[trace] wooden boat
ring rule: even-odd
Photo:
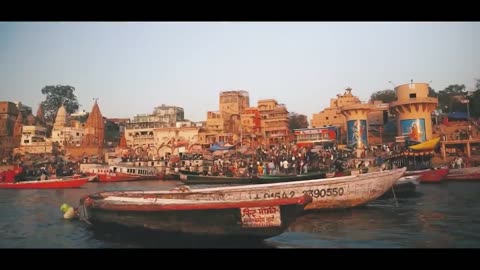
[[[90,178],[95,176],[90,177],[76,178],[72,177],[64,179],[40,180],[42,181],[23,181],[12,183],[0,183],[0,189],[53,189],[72,188],[76,188],[80,187],[88,182]]]
[[[413,194],[415,194],[417,186],[421,183],[419,181],[420,175],[415,175],[413,176],[406,176],[402,177],[393,185],[392,189],[388,191],[383,195],[379,198],[385,199],[383,198],[400,197],[404,197],[409,196]]]
[[[237,200],[257,200],[287,198],[293,198],[303,194],[308,194],[313,198],[312,202],[305,206],[305,210],[343,208],[347,208],[365,205],[378,198],[390,189],[399,179],[405,173],[405,167],[393,170],[376,172],[351,176],[290,182],[275,183],[212,188],[196,189],[191,190],[187,187],[183,187],[170,191],[130,191],[122,194],[133,198],[140,197],[147,195],[157,199],[165,198],[172,199],[184,199],[189,200],[193,199],[214,201]]]
[[[326,178],[326,173],[324,172],[311,172],[313,173],[309,173],[297,175],[285,175],[259,176],[253,179],[253,183],[255,184],[272,183],[287,182],[300,181],[306,180],[321,179]]]
[[[449,172],[449,168],[445,167],[441,167],[443,168],[430,169],[411,171],[409,171],[405,172],[405,176],[409,176],[420,175],[419,181],[422,183],[439,183],[443,180],[447,178],[446,177]]]
[[[450,169],[449,173],[446,177],[447,180],[456,180],[460,181],[467,180],[480,180],[480,167],[467,167],[469,168],[451,169]]]
[[[410,149],[415,150],[420,150],[422,151],[427,150],[433,150],[440,140],[440,137],[439,137],[415,145],[409,146]]]
[[[313,199],[309,196],[304,194],[289,198],[253,200],[249,199],[233,200],[205,200],[192,198],[188,199],[174,199],[158,198],[149,194],[133,197],[127,192],[102,192],[84,197],[80,201],[83,218],[94,225],[104,226],[113,225],[131,228],[143,228],[155,231],[170,233],[183,233],[200,236],[245,237],[260,239],[270,238],[284,232],[288,227],[304,210],[304,205]]]
[[[251,177],[237,177],[215,176],[194,175],[184,174],[180,174],[180,181],[181,181],[186,184],[190,185],[195,184],[210,184],[214,185],[219,184],[253,184],[253,178]]]
[[[239,177],[212,176],[194,175],[189,175],[181,174],[180,179],[183,183],[188,185],[203,184],[213,184],[211,185],[220,184],[257,184],[268,183],[287,182],[308,180],[325,178],[325,172],[316,172],[312,173],[298,175],[287,175],[265,176]]]

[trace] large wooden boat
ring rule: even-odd
[[[12,183],[0,183],[0,189],[55,189],[72,188],[76,188],[80,187],[88,182],[90,178],[95,177],[93,176],[89,177],[78,178],[72,177],[64,179],[40,180],[42,181],[23,181]]]
[[[84,197],[80,200],[83,218],[94,225],[106,226],[113,225],[126,227],[134,229],[143,228],[156,231],[170,233],[183,233],[200,236],[246,237],[260,239],[270,238],[284,232],[288,227],[304,210],[304,205],[313,199],[309,196],[304,194],[289,198],[254,200],[250,199],[232,200],[205,200],[193,198],[189,199],[173,199],[159,198],[146,194],[142,196],[133,197],[127,192],[103,192]]]
[[[465,168],[455,169],[450,169],[449,173],[446,177],[447,180],[469,181],[472,180],[480,180],[480,167],[469,167]]]
[[[194,189],[191,190],[187,187],[182,187],[169,191],[131,191],[122,193],[122,196],[127,196],[133,198],[142,198],[149,195],[152,199],[160,199],[165,198],[172,199],[222,201],[229,200],[258,200],[288,198],[293,198],[303,194],[307,194],[313,197],[313,201],[305,206],[306,210],[323,209],[347,208],[365,205],[381,196],[393,186],[405,172],[405,168],[401,168],[388,171],[383,171],[357,175],[334,178],[265,184],[235,186],[214,188]]]
[[[286,175],[264,176],[240,177],[213,176],[194,175],[180,174],[180,179],[183,183],[188,185],[203,184],[213,184],[211,185],[220,184],[255,184],[270,183],[287,182],[307,180],[316,179],[320,179],[325,178],[325,172],[313,172],[315,173],[310,173],[298,175]]]

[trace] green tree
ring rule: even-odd
[[[438,97],[438,94],[433,88],[429,87],[429,91],[428,96],[431,97]]]
[[[443,90],[439,91],[438,94],[439,107],[443,110],[447,112],[466,112],[467,107],[459,101],[466,97],[467,93],[465,89],[465,85],[461,84],[461,85],[456,84],[454,85],[450,85]]]
[[[385,90],[378,91],[373,93],[370,98],[371,101],[378,100],[379,100],[385,103],[389,103],[395,101],[396,99],[396,95],[394,90],[389,89],[385,89]]]
[[[289,114],[289,129],[291,130],[295,129],[306,128],[309,126],[307,116],[302,114],[298,114],[293,112]]]
[[[45,100],[40,104],[43,106],[45,118],[48,121],[53,121],[56,114],[61,105],[64,104],[66,110],[69,114],[73,113],[78,110],[80,104],[78,103],[76,95],[74,94],[75,88],[69,85],[55,85],[57,86],[49,85],[51,86],[46,86],[41,90],[42,94],[46,95]]]
[[[474,106],[475,103],[475,105],[480,104],[480,79],[476,79],[476,82],[475,89],[471,95],[469,95],[469,102],[470,116],[473,117],[480,117],[480,106]]]

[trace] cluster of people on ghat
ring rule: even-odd
[[[203,174],[217,176],[242,176],[265,175],[275,175],[304,174],[318,171],[331,169],[337,159],[347,159],[352,156],[352,152],[338,150],[335,144],[328,147],[316,147],[312,146],[304,147],[297,147],[293,145],[274,146],[269,149],[265,149],[261,147],[257,148],[252,155],[233,154],[228,156],[215,157],[211,169],[207,171],[203,171]],[[198,166],[192,166],[186,170],[193,171],[197,171]],[[347,166],[355,166],[359,164],[344,163]]]
[[[7,170],[0,172],[0,182],[12,183],[26,181],[39,181],[52,179],[55,174],[55,178],[57,178],[60,176],[69,176],[73,175],[77,172],[79,168],[79,164],[72,164],[56,163],[52,162],[40,166],[32,165],[27,165],[20,163],[19,165],[15,165],[14,169]]]

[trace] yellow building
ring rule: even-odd
[[[234,143],[239,141],[241,126],[241,115],[245,109],[249,107],[249,96],[247,91],[243,90],[236,91],[224,91],[219,93],[219,111],[208,111],[207,114],[206,128],[201,130],[200,138],[200,142],[205,145],[220,142],[225,142]]]
[[[340,132],[340,136],[343,138],[346,133],[346,120],[340,109],[342,107],[348,105],[354,104],[361,103],[360,99],[351,93],[352,89],[350,88],[346,88],[344,94],[337,94],[337,98],[330,99],[330,106],[316,114],[313,113],[311,123],[312,128],[325,127],[330,126],[334,126],[338,128]]]
[[[259,111],[258,107],[249,107],[244,110],[244,113],[241,114],[241,120],[240,141],[245,145],[255,146],[258,141],[258,139],[263,137],[262,132],[261,119],[261,115]]]
[[[283,144],[288,142],[290,133],[289,134],[288,119],[288,110],[284,104],[280,104],[274,99],[265,99],[258,101],[258,110],[260,114],[261,120],[261,132],[265,140],[264,140],[266,144]]]
[[[395,91],[397,100],[391,103],[390,106],[391,111],[396,115],[398,136],[403,136],[407,137],[411,140],[420,142],[432,139],[432,124],[431,113],[438,107],[438,98],[428,97],[429,91],[429,84],[425,83],[412,83],[414,82],[395,87]]]
[[[288,125],[288,111],[285,105],[279,103],[274,99],[270,99],[258,100],[258,107],[250,107],[248,92],[243,90],[238,91],[225,91],[220,93],[219,111],[208,111],[207,114],[206,128],[201,130],[199,136],[199,142],[206,145],[218,142],[222,142],[234,144],[238,143],[242,140],[247,143],[257,142],[261,141],[268,144],[284,143],[288,141],[289,132]],[[267,141],[262,139],[268,138]]]
[[[20,114],[18,109],[15,103],[7,101],[2,101],[0,104],[0,157],[8,156],[12,153],[14,148],[18,146],[17,140],[19,144],[19,140],[16,136],[14,139],[14,128],[16,121]]]

